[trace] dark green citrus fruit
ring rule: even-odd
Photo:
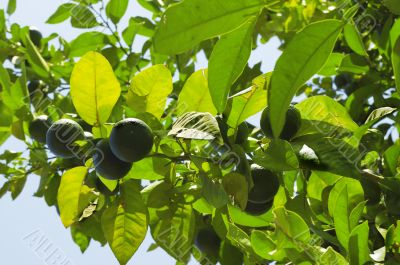
[[[257,216],[265,213],[272,207],[273,203],[273,201],[272,201],[265,203],[255,203],[248,201],[248,202],[246,206],[245,212],[251,215]]]
[[[97,177],[96,184],[96,189],[101,193],[106,196],[112,196],[117,194],[119,190],[119,185],[112,191],[108,189],[106,185],[98,178]]]
[[[29,93],[31,94],[37,92],[35,91],[40,91],[42,86],[43,86],[43,82],[39,80],[31,80],[28,84],[27,86],[28,88]]]
[[[40,31],[36,29],[32,28],[29,31],[29,35],[32,42],[35,46],[40,47],[41,45],[41,41],[43,36],[42,35]]]
[[[74,142],[80,140],[84,140],[84,132],[80,125],[74,121],[69,119],[62,119],[52,124],[52,125],[47,132],[46,141],[47,145],[51,152],[60,157],[65,158],[70,158],[74,157],[77,151]]]
[[[264,204],[272,201],[277,192],[279,188],[279,180],[276,174],[264,168],[254,164],[251,167],[251,174],[254,184],[253,188],[250,191],[248,197],[248,201],[252,203]]]
[[[141,160],[149,154],[152,148],[153,144],[153,135],[151,130],[147,124],[142,121],[138,119],[132,118],[128,118],[116,123],[112,130],[110,137],[110,144],[112,152],[121,160],[127,162],[133,162]]]
[[[246,122],[243,122],[238,126],[236,135],[236,139],[235,143],[240,145],[245,143],[248,139],[249,134],[249,130],[248,126]]]
[[[376,129],[368,129],[368,130],[362,137],[360,143],[360,148],[362,148],[371,151],[380,151],[382,148],[384,144],[384,136],[382,132],[380,130]]]
[[[290,106],[286,113],[286,120],[282,131],[279,137],[280,139],[289,140],[295,136],[301,125],[301,117],[300,113],[295,107],[291,106]],[[270,110],[268,106],[267,108],[265,108],[262,114],[260,122],[260,126],[265,135],[270,138],[273,138],[273,135],[270,120]]]
[[[76,121],[78,122],[77,123],[82,127],[84,131],[91,132],[92,130],[92,126],[85,122],[84,120],[80,119]]]
[[[30,122],[29,127],[29,132],[32,139],[38,142],[45,144],[46,142],[46,135],[48,130],[52,124],[52,120],[46,115],[42,115]]]
[[[96,144],[96,149],[93,156],[93,160],[95,167],[96,172],[101,176],[107,179],[113,180],[117,180],[122,178],[131,170],[132,164],[121,160],[115,156],[110,147],[109,140],[103,139]]]
[[[205,254],[215,256],[217,256],[220,248],[221,240],[213,229],[209,228],[204,228],[200,230],[199,230],[195,239],[195,244],[198,249]]]

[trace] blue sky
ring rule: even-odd
[[[0,221],[0,243],[1,263],[9,265],[37,265],[52,264],[50,259],[46,261],[47,257],[52,253],[62,256],[61,261],[65,257],[71,262],[67,265],[99,264],[118,264],[108,246],[102,248],[97,242],[92,241],[87,251],[82,255],[79,249],[72,241],[69,230],[64,228],[54,207],[48,207],[42,198],[33,197],[39,182],[39,176],[30,176],[22,193],[14,202],[7,193],[0,201],[1,216]],[[17,12],[11,16],[10,22],[17,22],[22,25],[36,26],[46,36],[53,32],[57,32],[65,38],[70,41],[83,31],[71,27],[68,22],[56,25],[48,25],[44,23],[60,4],[67,2],[59,0],[17,0]],[[172,265],[176,263],[163,250],[156,250],[149,253],[145,252],[153,240],[148,236],[145,241],[130,262],[131,265],[154,264]],[[275,38],[273,40],[254,51],[250,60],[251,65],[263,60],[262,68],[264,72],[271,71],[280,53],[277,49],[279,44]],[[149,14],[139,6],[136,1],[131,0],[129,6],[129,10],[123,20],[120,28],[124,28],[130,16],[148,16]],[[25,149],[24,143],[15,139],[9,139],[0,149],[0,153],[9,150],[20,151]],[[203,56],[201,56],[195,68],[202,68],[208,65]],[[45,244],[37,250],[29,244],[36,246],[34,239],[42,239]],[[5,9],[8,0],[0,0],[0,9]],[[135,49],[140,49],[141,43],[140,38],[135,45]],[[257,123],[258,116],[252,118],[252,122]],[[48,246],[48,250],[44,251],[44,246]]]

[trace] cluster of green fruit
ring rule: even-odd
[[[85,131],[79,123],[70,119],[61,119],[53,123],[49,117],[42,115],[33,120],[29,126],[29,131],[32,139],[47,145],[50,151],[58,157],[65,159],[80,158],[86,161],[91,153],[96,172],[101,176],[107,179],[116,180],[123,178],[131,169],[132,163],[144,159],[150,152],[153,145],[153,135],[151,130],[146,123],[138,119],[132,118],[125,119],[115,124],[111,132],[109,139],[93,139],[93,135]],[[79,145],[75,145],[77,141],[86,141],[93,143],[93,149],[81,152]]]

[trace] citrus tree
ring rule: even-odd
[[[72,27],[81,28],[83,33],[70,42],[57,33],[45,37],[36,29],[8,23],[16,8],[16,0],[9,0],[7,9],[0,12],[0,144],[13,136],[26,144],[25,152],[5,151],[0,157],[0,170],[3,180],[0,197],[9,193],[14,200],[21,192],[28,176],[40,176],[40,183],[35,195],[57,209],[63,225],[71,230],[72,238],[84,253],[92,239],[110,247],[120,264],[127,264],[149,231],[154,241],[149,250],[161,247],[180,264],[187,264],[192,256],[201,264],[239,265],[244,264],[400,264],[400,179],[398,173],[400,146],[398,141],[400,93],[400,6],[396,0],[373,1],[267,0],[137,0],[141,6],[152,13],[151,18],[131,17],[126,28],[120,27],[120,20],[125,15],[129,0],[74,0],[63,4],[48,18],[47,23],[56,24],[69,20]],[[282,52],[273,72],[262,73],[261,63],[250,66],[248,62],[251,52],[272,38],[279,38]],[[201,52],[208,59],[208,69],[195,70],[195,63]],[[141,52],[134,52],[133,45],[138,36],[145,40]],[[259,125],[247,120],[258,113],[262,113]],[[270,60],[267,53],[259,61]]]

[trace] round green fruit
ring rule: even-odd
[[[39,80],[31,80],[28,84],[27,86],[28,88],[29,93],[32,94],[36,92],[36,91],[40,91],[43,85],[43,82]]]
[[[101,176],[107,179],[112,180],[117,180],[123,178],[131,170],[132,164],[121,160],[115,156],[111,149],[109,141],[107,139],[103,139],[97,143],[93,157],[93,160],[95,167],[96,172]]]
[[[84,132],[80,125],[74,121],[69,119],[62,119],[52,124],[52,125],[47,132],[46,138],[46,142],[51,152],[58,156],[62,158],[70,158],[74,157],[77,150],[74,146],[74,142],[80,140],[84,140]]]
[[[300,128],[301,124],[301,117],[300,113],[295,107],[291,106],[290,106],[286,113],[286,120],[282,131],[279,137],[280,139],[289,140],[294,137]],[[267,109],[266,107],[262,113],[262,114],[260,122],[260,126],[265,135],[270,138],[273,138],[272,127],[271,128],[270,117],[270,110],[268,106]]]
[[[112,130],[110,137],[110,144],[112,152],[114,153],[116,157],[123,161],[132,163],[140,160],[147,156],[150,152],[152,148],[153,144],[153,135],[151,130],[147,124],[142,121],[138,119],[132,118],[128,118],[116,123]]]
[[[251,175],[253,180],[254,186],[250,191],[248,195],[248,201],[252,203],[261,204],[265,204],[272,201],[278,191],[279,187],[279,180],[276,174],[264,168],[254,164],[251,167]]]
[[[251,215],[257,216],[261,215],[265,213],[272,207],[273,203],[273,201],[272,201],[265,203],[255,203],[248,201],[247,205],[246,206],[245,212]]]
[[[52,125],[52,121],[49,117],[45,115],[41,115],[29,123],[29,128],[28,128],[31,138],[36,141],[45,144],[46,142],[46,135],[48,130],[51,126]]]
[[[117,194],[119,190],[119,185],[112,191],[108,189],[106,185],[98,178],[96,180],[95,186],[96,184],[96,189],[101,193],[106,196],[112,196]]]
[[[29,31],[29,35],[32,42],[35,46],[40,47],[41,45],[41,41],[43,37],[40,31],[36,29],[32,28]]]
[[[245,143],[248,139],[249,134],[249,130],[248,126],[246,122],[243,122],[238,126],[236,136],[235,142],[240,145]]]
[[[221,240],[214,230],[210,228],[205,228],[200,230],[199,230],[195,239],[195,244],[198,249],[205,254],[213,256],[218,256],[219,248],[220,248]]]

